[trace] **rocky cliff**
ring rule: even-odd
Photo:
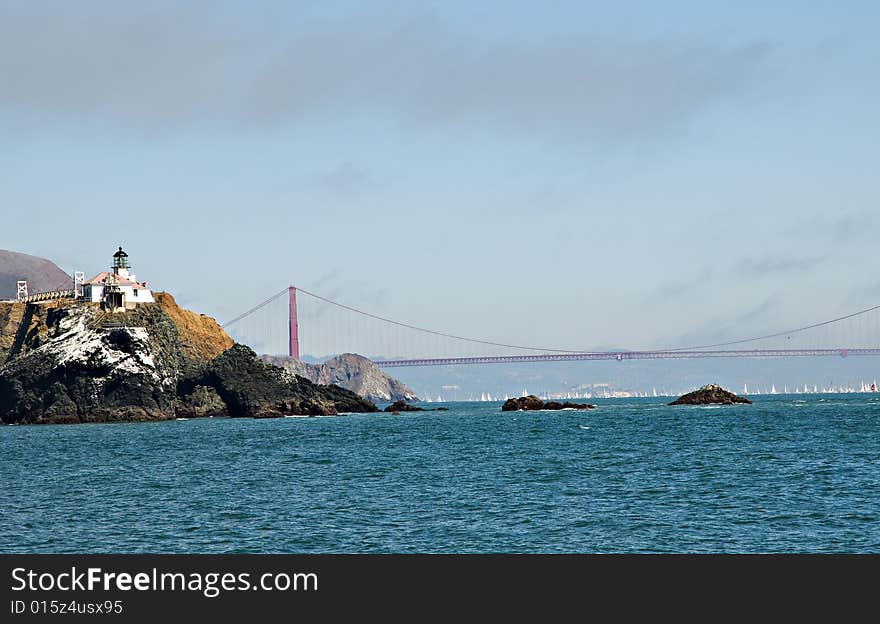
[[[373,404],[344,389],[321,386],[260,361],[249,348],[234,344],[214,320],[179,308],[169,295],[160,294],[157,303],[144,305],[123,314],[106,314],[95,304],[60,301],[38,304],[5,304],[0,307],[0,358],[0,420],[5,423],[62,423],[153,420],[201,416],[268,417],[292,414],[313,415],[378,410]]]
[[[28,280],[29,293],[35,293],[64,288],[71,288],[72,278],[49,260],[25,254],[0,249],[0,299],[14,299],[17,294],[17,280]]]
[[[280,367],[320,385],[335,385],[348,389],[369,400],[379,402],[406,401],[414,401],[418,399],[415,393],[403,383],[389,376],[368,358],[356,354],[346,353],[335,357],[322,364],[307,364],[293,358],[263,355],[262,360]]]

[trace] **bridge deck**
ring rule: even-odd
[[[880,356],[880,348],[836,348],[834,349],[775,349],[729,350],[647,351],[595,352],[541,354],[529,355],[444,358],[402,359],[375,361],[377,365],[383,368],[418,366],[429,366],[528,362],[575,361],[626,360],[683,359],[744,357],[751,358],[853,356]]]

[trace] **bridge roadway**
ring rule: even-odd
[[[837,348],[833,349],[763,349],[741,350],[680,350],[562,353],[506,356],[459,357],[412,359],[380,360],[375,362],[380,368],[474,364],[567,361],[634,360],[718,358],[740,357],[755,358],[849,356],[880,356],[880,348]]]

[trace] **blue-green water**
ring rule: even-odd
[[[501,413],[499,404],[449,404],[451,411],[396,416],[374,415],[266,420],[197,420],[144,424],[0,427],[0,473],[2,477],[0,552],[880,552],[880,398],[875,395],[760,397],[755,405],[705,408],[664,406],[661,399],[610,400],[591,412]]]

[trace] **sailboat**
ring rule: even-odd
[[[771,385],[771,389],[770,394],[774,394],[773,395],[777,394],[776,387],[775,389],[775,384],[773,385]]]
[[[657,397],[658,395],[656,389],[656,387],[654,387],[653,390],[653,397]]]

